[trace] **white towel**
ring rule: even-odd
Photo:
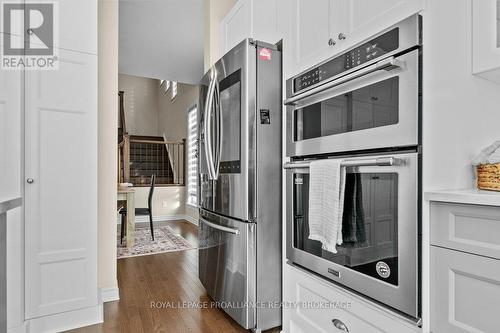
[[[310,164],[309,206],[309,228],[310,230],[309,239],[320,241],[323,249],[336,254],[336,245],[342,245],[342,224],[344,197],[345,179],[345,168],[341,167],[341,160],[329,160],[312,161]]]

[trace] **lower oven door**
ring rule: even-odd
[[[246,329],[255,327],[255,314],[254,309],[251,305],[255,303],[255,279],[256,275],[255,268],[255,224],[231,219],[201,210],[199,222],[199,277],[209,296],[227,313],[237,322]]]
[[[413,153],[351,158],[342,160],[351,165],[361,164],[365,166],[346,168],[344,211],[342,226],[343,245],[337,245],[337,254],[322,249],[321,242],[309,239],[309,169],[306,163],[300,163],[301,167],[294,168],[293,163],[287,164],[287,256],[288,260],[413,317],[419,317],[418,292],[418,217],[417,209],[418,185],[418,153]],[[395,163],[375,163],[371,166],[369,161],[390,161]]]

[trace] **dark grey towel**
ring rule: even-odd
[[[366,242],[365,224],[364,221],[365,218],[363,206],[361,173],[348,173],[346,176],[343,219],[342,229],[343,243],[357,243],[356,245]]]

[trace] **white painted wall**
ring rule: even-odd
[[[491,82],[471,74],[472,59],[471,40],[471,0],[441,0],[439,1],[427,1],[424,23],[424,102],[423,106],[424,170],[424,190],[470,188],[474,186],[474,175],[471,160],[482,148],[500,139],[500,85]]]
[[[471,0],[427,0],[424,13],[423,62],[423,188],[424,192],[435,189],[458,189],[474,187],[474,174],[470,161],[481,149],[496,140],[500,140],[500,85],[472,75]],[[428,204],[424,201],[423,214],[423,333],[429,332],[429,222]]]
[[[180,141],[187,137],[187,113],[190,108],[198,104],[199,92],[198,86],[178,83],[178,96],[172,101],[170,88],[166,94],[164,91],[163,86],[159,91],[158,128],[159,135],[165,134],[168,141]]]
[[[127,132],[132,135],[158,135],[158,104],[159,100],[158,95],[159,80],[154,79],[123,74],[119,74],[118,79],[118,89],[124,92],[124,106]]]
[[[98,29],[99,33],[98,56],[99,83],[98,99],[99,103],[98,126],[99,153],[98,158],[98,194],[99,198],[98,217],[99,246],[98,251],[98,287],[105,289],[118,289],[116,263],[116,226],[114,222],[116,217],[116,206],[117,194],[116,190],[117,176],[116,172],[117,164],[117,153],[116,142],[117,138],[118,102],[118,0],[100,0],[98,10]]]
[[[184,205],[185,201],[185,188],[182,186],[168,186],[166,187],[156,187],[154,191],[152,206],[153,206],[153,217],[168,216],[178,216],[186,214]],[[148,199],[149,187],[134,187],[135,193],[135,203],[136,207],[148,207]]]

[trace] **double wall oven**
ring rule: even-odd
[[[289,263],[303,267],[396,310],[404,315],[414,318],[420,318],[420,271],[419,267],[420,247],[419,190],[420,160],[420,77],[421,69],[420,16],[413,16],[387,29],[363,43],[288,80],[286,106],[287,132],[286,151],[290,161],[284,165],[286,170],[287,256]],[[322,248],[321,242],[309,239],[309,166],[312,161],[324,158],[337,159],[346,170],[342,244],[337,246],[337,254]]]

